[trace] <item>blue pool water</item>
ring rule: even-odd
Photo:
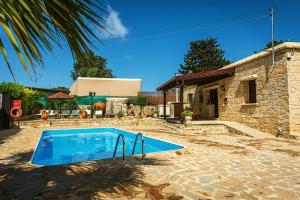
[[[97,160],[109,158],[112,158],[118,135],[122,133],[125,137],[126,145],[126,157],[131,155],[136,134],[126,131],[114,128],[89,128],[87,129],[72,129],[50,130],[46,130],[41,133],[41,136],[31,160],[31,163],[35,165],[41,165],[45,166],[56,165],[92,160]],[[175,144],[144,136],[144,141],[145,153],[158,152],[172,150],[182,149],[183,147]],[[139,136],[134,155],[141,154],[141,139]],[[120,138],[116,156],[121,158],[122,154],[122,141]]]

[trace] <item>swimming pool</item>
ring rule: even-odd
[[[126,144],[126,156],[131,156],[136,135],[135,133],[114,128],[85,128],[83,129],[68,129],[46,130],[42,131],[41,135],[31,159],[31,164],[43,166],[47,166],[64,164],[73,163],[91,160],[97,160],[109,158],[112,158],[117,140],[118,136],[122,133],[124,135]],[[183,146],[144,136],[144,149],[145,153],[159,152],[164,151],[182,149]],[[137,141],[136,147],[134,155],[141,154],[142,150],[141,139],[140,136]],[[122,148],[122,140],[120,140],[117,148],[116,157],[121,157],[123,153]]]

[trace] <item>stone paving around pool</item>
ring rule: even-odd
[[[111,159],[50,167],[35,167],[28,163],[42,129],[34,128],[25,128],[21,130],[8,130],[0,132],[0,199],[81,199],[198,199],[282,199],[287,200],[300,199],[300,140],[290,140],[274,138],[252,138],[244,136],[223,134],[209,135],[192,134],[187,132],[178,134],[170,131],[164,126],[122,126],[121,128],[142,132],[144,135],[151,136],[179,144],[186,147],[182,150],[146,154],[146,159],[142,160],[138,157],[130,158],[123,164],[120,160],[115,161]]]

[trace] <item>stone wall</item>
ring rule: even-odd
[[[300,136],[300,52],[299,50],[293,51],[291,50],[290,52],[292,56],[288,63],[287,68],[288,66],[288,82],[289,100],[290,120],[290,130],[291,134],[295,135]]]
[[[137,105],[127,105],[127,98],[107,98],[106,107],[106,113],[116,114],[120,112],[118,111],[122,111],[125,116],[129,115],[130,116],[135,116],[150,117],[154,117],[158,112],[158,107],[156,106],[145,106],[142,108],[141,106]]]
[[[129,105],[127,111],[128,115],[133,116],[137,116],[135,117],[139,116],[148,117],[153,117],[158,114],[158,106],[145,106],[142,108],[141,106],[137,105]]]
[[[271,64],[272,59],[270,55],[258,58],[249,62],[237,66],[235,70],[235,76],[231,77],[206,85],[200,87],[194,86],[200,90],[211,85],[217,85],[219,108],[219,120],[234,121],[242,123],[256,129],[273,134],[277,134],[279,128],[283,130],[283,134],[289,133],[291,127],[294,131],[299,130],[300,107],[299,106],[300,90],[292,86],[293,87],[288,88],[287,67],[286,50],[276,51],[276,63],[273,67]],[[242,77],[257,75],[256,82],[257,103],[252,104],[248,103],[248,86],[246,82],[241,80]],[[299,69],[295,67],[300,59],[300,55],[296,55],[294,60],[290,61],[289,69],[293,75],[288,79],[294,84],[299,84]],[[288,89],[294,93],[291,102],[294,110],[292,119],[294,124],[289,125],[289,98]],[[203,91],[203,105],[200,109],[205,110],[204,106],[209,94],[207,91]],[[220,86],[225,86],[225,90],[221,90]],[[185,97],[191,89],[189,87],[189,91],[185,92]]]
[[[193,98],[195,99],[195,96],[197,88],[194,86],[187,86],[185,87],[184,88],[184,94],[183,98],[184,104],[184,108],[189,108],[193,106],[191,105],[190,105],[188,97],[188,96],[191,92],[193,94]],[[195,104],[195,100],[194,99],[193,101],[193,105]]]
[[[44,128],[59,127],[63,128],[74,127],[108,127],[129,126],[131,127],[136,126],[142,126],[157,127],[162,125],[165,123],[163,120],[152,118],[143,118],[143,119],[132,117],[125,117],[120,119],[116,118],[105,118],[83,119],[55,119],[41,120],[21,121],[20,123],[20,127],[23,128],[29,127],[38,128]]]
[[[128,98],[107,98],[106,101],[107,99],[106,106],[106,114],[118,114],[121,110],[125,116],[127,113],[127,104],[126,104],[128,100]]]
[[[277,134],[277,129],[281,128],[285,134],[289,132],[289,120],[288,97],[287,67],[286,54],[285,52],[277,52],[276,57],[276,63],[273,67],[271,64],[271,55],[260,58],[236,67],[235,72],[235,76],[219,81],[218,84],[225,86],[225,91],[218,89],[219,97],[219,107],[220,119],[223,120],[235,121],[247,124],[251,127],[266,132]],[[257,75],[256,82],[256,93],[257,103],[251,104],[247,102],[248,95],[246,82],[241,80],[242,77]],[[224,98],[227,98],[227,105],[224,104]]]

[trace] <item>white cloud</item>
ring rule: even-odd
[[[122,22],[119,16],[119,13],[111,8],[112,7],[108,6],[109,11],[109,15],[106,18],[106,27],[110,33],[102,31],[100,37],[103,39],[118,37],[124,38],[129,32],[125,25]]]

